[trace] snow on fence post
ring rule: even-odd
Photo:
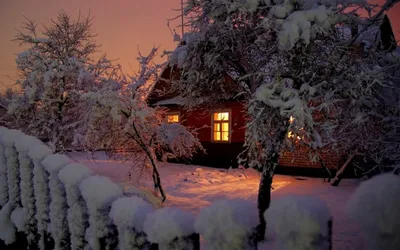
[[[200,250],[200,244],[199,235],[195,233],[194,226],[194,222],[195,220],[193,215],[189,213],[173,207],[167,207],[155,211],[147,216],[144,225],[144,231],[147,235],[149,241],[153,243],[158,243],[158,250],[179,250],[183,249],[188,250]]]
[[[244,249],[248,250],[253,249],[257,249],[257,245],[253,236],[254,230],[258,223],[257,209],[256,205],[252,202],[240,199],[236,199],[232,200],[223,200],[215,202],[202,210],[196,220],[195,227],[197,232],[204,236],[204,238],[210,250],[239,250]]]
[[[332,249],[331,235],[332,219],[328,208],[323,201],[315,197],[295,196],[287,196],[271,202],[271,207],[265,212],[264,216],[270,228],[275,232],[277,240],[276,241],[275,249],[296,250],[325,250]]]
[[[15,148],[15,141],[20,137],[24,135],[18,130],[9,130],[2,134],[0,139],[2,144],[5,148],[5,152],[7,175],[7,179],[8,201],[2,208],[0,212],[0,238],[7,244],[11,244],[15,242],[16,238],[16,227],[21,228],[19,227],[25,223],[25,218],[24,213],[19,205],[20,205],[20,186],[19,188],[20,178],[18,156],[18,154]]]
[[[45,245],[48,244],[49,239],[48,236],[49,210],[50,199],[49,195],[50,195],[48,184],[48,175],[45,170],[42,164],[42,160],[47,156],[52,154],[52,150],[48,147],[43,144],[31,147],[28,153],[29,157],[31,158],[34,166],[33,171],[33,182],[35,199],[36,215],[35,217],[37,221],[37,228],[40,238],[38,247],[42,250],[45,249]]]
[[[49,217],[50,219],[49,230],[54,240],[54,250],[59,250],[68,249],[70,244],[70,236],[68,228],[67,211],[67,201],[65,189],[63,184],[60,180],[58,176],[59,171],[65,166],[70,163],[70,159],[64,155],[60,154],[53,154],[46,157],[42,162],[42,164],[48,173],[49,175],[49,189],[51,198],[49,208]]]
[[[123,196],[123,190],[121,186],[111,181],[109,178],[100,176],[91,176],[81,182],[79,188],[86,203],[89,213],[89,227],[86,232],[86,239],[93,250],[110,249],[114,248],[116,244],[116,230],[111,221],[109,214],[112,202],[116,199]]]
[[[151,249],[151,243],[147,240],[147,236],[144,232],[144,222],[148,214],[152,213],[154,210],[153,206],[149,203],[143,200],[142,198],[133,196],[134,197],[122,197],[113,202],[110,213],[110,217],[115,225],[117,226],[118,232],[118,250],[145,249]]]
[[[31,246],[36,241],[35,237],[37,236],[36,222],[35,213],[36,215],[35,201],[33,183],[33,163],[31,159],[28,154],[29,149],[38,145],[44,145],[41,141],[34,137],[25,135],[15,142],[15,146],[18,152],[18,156],[20,171],[20,176],[21,204],[25,212],[26,218],[26,223],[24,226],[23,230],[26,234],[28,245]]]
[[[12,211],[12,207],[10,203],[8,203],[8,196],[7,173],[7,167],[5,153],[5,146],[3,143],[1,138],[10,130],[6,129],[8,128],[0,127],[0,210],[0,239],[4,241],[6,245],[7,244],[12,244],[15,240],[15,228],[11,221],[10,215]]]
[[[349,218],[358,222],[362,229],[366,241],[365,248],[371,250],[378,250],[382,249],[389,250],[395,250],[400,249],[400,201],[399,197],[400,189],[400,176],[392,174],[381,174],[360,184],[356,191],[352,195],[346,205],[346,212]]]
[[[69,206],[67,214],[68,220],[68,227],[70,232],[71,238],[71,250],[78,250],[84,249],[87,244],[85,240],[85,233],[87,228],[89,227],[87,207],[79,189],[79,184],[85,179],[92,175],[92,171],[84,165],[76,163],[73,163],[68,165],[61,169],[58,175],[59,178],[64,185],[66,193],[67,201],[68,206]]]
[[[7,203],[8,199],[8,195],[7,178],[7,170],[5,154],[5,148],[0,139],[0,209]],[[8,132],[8,129],[4,127],[0,127],[0,138],[6,133]]]

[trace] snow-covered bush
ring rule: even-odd
[[[112,237],[113,232],[111,220],[109,217],[109,212],[112,202],[123,195],[123,190],[121,186],[112,182],[109,178],[100,176],[91,176],[81,182],[79,188],[88,208],[89,216],[89,227],[86,232],[86,239],[93,250],[100,250],[103,245],[107,247],[114,244]]]
[[[33,184],[35,199],[36,214],[35,217],[37,221],[37,228],[40,238],[39,245],[40,249],[44,249],[45,245],[45,237],[48,231],[49,218],[49,214],[50,194],[48,184],[48,175],[42,164],[42,160],[47,156],[52,154],[52,150],[48,147],[43,144],[29,148],[31,149],[28,152],[29,157],[32,159],[34,165],[33,172]]]
[[[8,196],[7,177],[7,168],[5,154],[5,148],[0,139],[0,208],[6,204],[8,200]],[[0,127],[0,138],[6,133],[8,132],[8,129],[4,127]]]
[[[21,204],[25,212],[26,220],[26,224],[24,229],[21,228],[17,229],[26,233],[28,242],[29,245],[33,243],[35,235],[36,221],[35,216],[36,212],[33,182],[33,163],[31,159],[28,154],[30,148],[39,145],[44,145],[39,139],[29,136],[25,135],[15,142],[15,146],[18,152],[19,152],[18,157],[20,170],[20,174]]]
[[[203,235],[210,249],[215,250],[219,249],[224,250],[256,249],[256,245],[252,238],[252,234],[258,223],[257,208],[253,202],[238,199],[236,200],[223,200],[215,202],[202,210],[196,220],[195,228],[197,232]]]
[[[276,243],[276,249],[285,250],[325,250],[329,248],[331,237],[330,235],[331,217],[329,210],[323,201],[315,197],[287,196],[272,202],[271,207],[266,211],[264,215],[269,226],[275,233],[277,238]]]
[[[353,219],[358,222],[362,229],[366,240],[365,248],[371,250],[378,250],[382,249],[389,250],[395,250],[400,249],[400,201],[399,197],[400,189],[400,176],[389,174],[383,174],[374,177],[371,179],[361,183],[357,190],[353,193],[346,205],[346,211],[350,219]]]
[[[115,225],[117,226],[118,232],[118,248],[121,250],[139,249],[143,249],[150,245],[143,230],[145,220],[148,214],[152,213],[154,210],[153,206],[139,197],[122,197],[113,202],[110,213],[110,217]]]
[[[58,176],[59,171],[65,166],[70,163],[70,159],[64,155],[60,154],[54,154],[46,157],[42,162],[42,164],[48,173],[49,175],[49,187],[50,195],[51,199],[49,207],[49,220],[50,218],[49,230],[53,238],[55,243],[54,248],[56,250],[66,249],[69,244],[69,235],[67,215],[67,201],[65,189],[63,184],[60,180]]]
[[[89,127],[88,131],[85,135],[84,140],[86,147],[91,150],[95,150],[99,147],[111,149],[121,149],[126,151],[126,157],[136,162],[133,169],[142,172],[146,167],[146,165],[150,167],[155,190],[160,192],[163,201],[167,198],[162,187],[161,180],[158,169],[158,163],[157,158],[161,157],[163,160],[180,157],[189,158],[197,150],[202,150],[201,144],[195,135],[182,126],[177,124],[173,125],[166,125],[166,109],[157,106],[153,107],[149,106],[145,97],[149,94],[149,86],[158,79],[158,75],[163,67],[163,65],[154,64],[153,61],[156,57],[157,53],[157,49],[153,48],[150,53],[146,56],[139,54],[138,60],[140,65],[139,71],[132,76],[115,85],[127,84],[128,88],[119,89],[114,86],[114,90],[101,90],[83,94],[82,98],[89,100],[92,105],[88,106],[89,123]],[[146,156],[139,161],[137,159],[139,152]]]
[[[147,235],[150,242],[158,244],[160,250],[194,249],[194,246],[197,244],[195,235],[194,224],[195,219],[192,214],[173,207],[167,207],[155,211],[154,213],[148,215],[144,224],[144,231]]]
[[[85,202],[80,192],[79,187],[80,182],[92,175],[92,171],[88,168],[81,164],[73,163],[66,166],[60,170],[58,176],[61,181],[64,185],[66,193],[68,207],[68,225],[71,236],[71,250],[77,250],[84,249],[85,245],[85,231],[89,226],[87,210]]]

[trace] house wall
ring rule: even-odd
[[[170,112],[179,112],[181,116],[181,122],[184,126],[197,129],[199,139],[206,150],[206,154],[197,154],[191,161],[191,163],[216,167],[237,167],[237,156],[242,152],[245,136],[245,123],[246,123],[243,104],[236,102],[230,102],[223,104],[214,110],[194,110],[190,112],[185,111],[176,106],[169,106]],[[319,162],[314,162],[310,161],[309,156],[310,152],[308,148],[304,147],[298,147],[295,152],[283,151],[278,163],[281,167],[296,168],[308,168],[321,170],[321,166]],[[212,113],[219,111],[231,111],[231,128],[232,130],[230,142],[212,142]],[[324,162],[329,169],[337,170],[340,165],[340,158],[337,153],[326,150],[319,153]]]

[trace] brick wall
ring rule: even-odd
[[[309,157],[310,155],[310,150],[305,147],[298,146],[295,152],[291,152],[286,150],[281,154],[279,161],[279,165],[289,167],[303,167],[318,168],[322,168],[319,162],[316,158],[315,162],[312,162]],[[319,153],[325,164],[329,169],[333,169],[335,170],[339,168],[340,164],[340,156],[335,152],[327,150],[324,150],[319,152]]]

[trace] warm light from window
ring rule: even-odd
[[[229,121],[229,112],[220,112],[218,113],[214,113],[213,116],[213,140],[216,141],[229,141],[230,128]]]
[[[296,140],[301,140],[301,137],[297,135],[291,131],[290,130],[287,134],[287,137],[292,139],[296,138]],[[292,116],[290,116],[289,121],[291,125],[294,121],[296,119]],[[302,130],[304,129],[299,129]]]
[[[167,117],[167,122],[170,123],[179,123],[179,114],[168,114]]]
[[[220,113],[214,113],[214,121],[229,121],[229,112],[222,112]]]

